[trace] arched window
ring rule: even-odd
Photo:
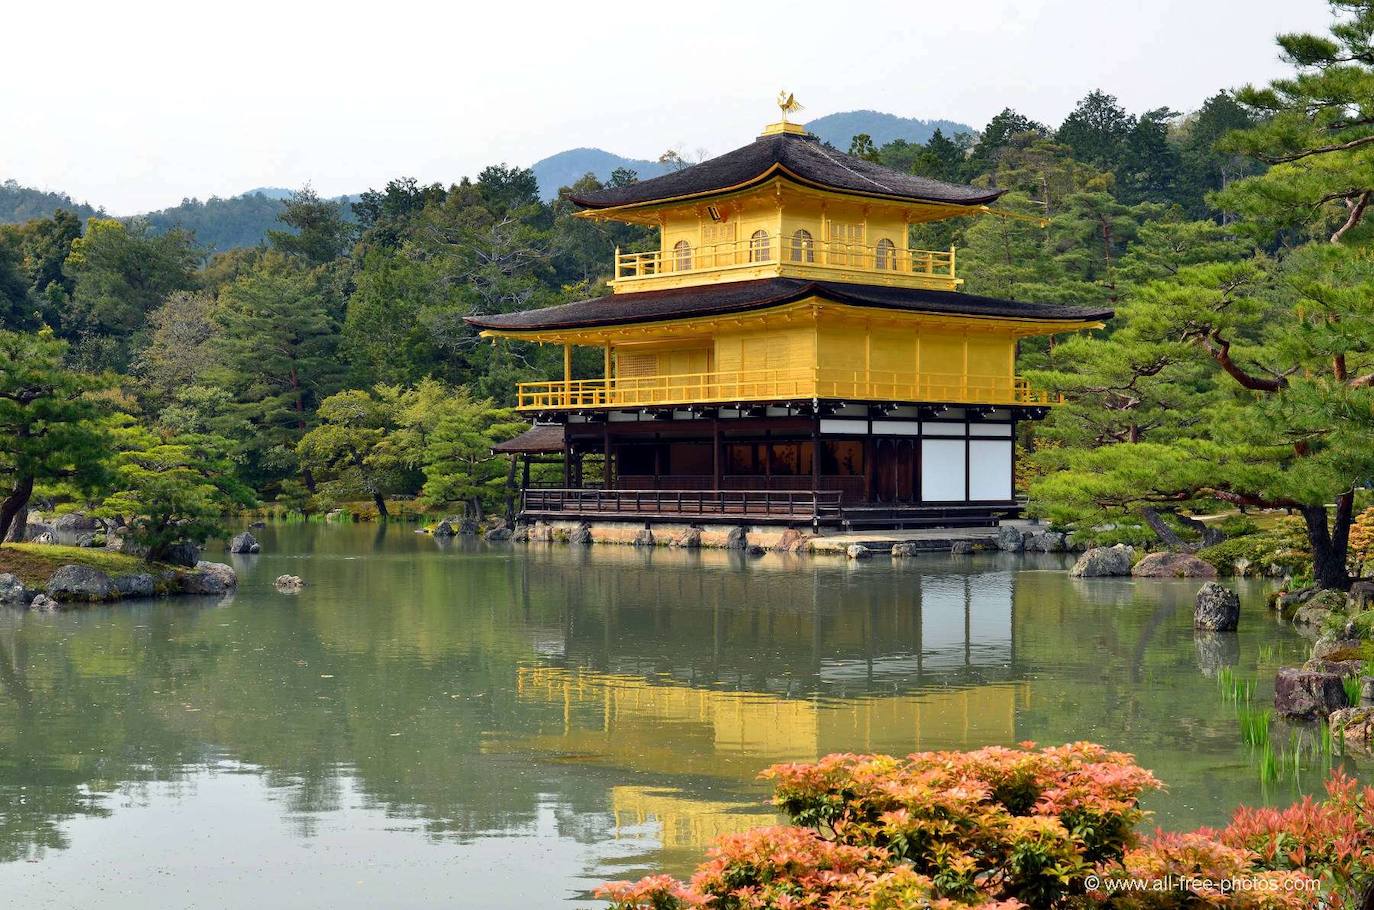
[[[766,262],[771,260],[771,246],[768,232],[762,229],[756,231],[751,235],[750,246],[750,262]]]
[[[896,248],[894,242],[886,237],[878,241],[875,248],[875,267],[879,270],[893,270],[897,269]]]
[[[685,240],[680,240],[674,246],[674,267],[675,271],[686,271],[692,269],[692,248],[690,243]]]
[[[792,235],[791,246],[791,259],[795,262],[814,262],[815,258],[813,238],[810,232],[804,229],[799,229]]]

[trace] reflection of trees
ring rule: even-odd
[[[1234,744],[1234,730],[1217,721],[1215,683],[1200,676],[1189,622],[1157,594],[1172,582],[1094,589],[1054,572],[1009,574],[1010,560],[946,561],[937,558],[865,566],[788,557],[532,546],[508,552],[458,540],[446,551],[404,530],[304,527],[267,529],[263,557],[241,565],[248,583],[227,610],[174,601],[53,616],[6,614],[0,625],[0,859],[62,845],[61,825],[72,817],[103,812],[111,790],[171,780],[223,758],[256,766],[306,834],[313,816],[339,805],[345,782],[381,811],[421,821],[435,837],[468,838],[494,831],[526,830],[550,816],[563,836],[589,842],[648,813],[676,813],[683,842],[720,822],[721,805],[758,800],[757,766],[796,749],[959,747],[1031,737],[1044,741],[1095,738],[1133,749],[1187,800],[1202,789],[1189,781]],[[252,582],[284,571],[306,574],[312,585],[296,599],[259,591]],[[1260,632],[1242,630],[1240,660],[1252,661]],[[308,568],[281,557],[310,554]],[[695,715],[679,705],[705,697]]]

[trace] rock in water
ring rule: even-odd
[[[1034,550],[1046,553],[1064,552],[1066,548],[1067,539],[1065,534],[1058,532],[1047,530],[1035,535],[1027,540],[1025,546],[1026,550]]]
[[[581,522],[576,529],[572,530],[569,536],[569,543],[575,545],[587,546],[593,543],[593,538],[590,524],[586,522]]]
[[[147,573],[134,573],[125,575],[117,576],[113,580],[114,587],[121,597],[140,598],[153,597],[156,592],[156,585],[153,576]]]
[[[1010,525],[1003,525],[999,527],[996,541],[999,549],[1009,552],[1022,552],[1025,548],[1026,543],[1025,536],[1020,528]]]
[[[43,594],[39,594],[29,603],[29,609],[38,612],[56,612],[60,607],[59,603]]]
[[[23,607],[27,600],[25,588],[15,575],[7,573],[0,573],[0,606]]]
[[[495,542],[512,540],[513,532],[509,527],[493,527],[484,533],[483,538],[490,542]]]
[[[702,534],[700,529],[693,527],[689,527],[670,542],[670,547],[686,549],[700,549],[702,541]]]
[[[448,519],[444,519],[434,526],[433,535],[437,538],[450,538],[454,536],[456,532]]]
[[[847,557],[852,560],[856,560],[867,559],[873,554],[869,549],[860,544],[852,544],[847,547],[846,552]]]
[[[742,550],[746,549],[748,545],[747,532],[743,527],[732,527],[728,534],[724,549],[731,550]]]
[[[917,556],[920,552],[915,541],[900,541],[892,545],[891,552],[892,556],[901,558]]]
[[[280,593],[298,593],[305,585],[304,581],[299,576],[289,575],[281,575],[274,582],[274,586]]]
[[[1218,574],[1212,565],[1194,555],[1168,552],[1157,552],[1146,555],[1130,570],[1130,574],[1137,577],[1183,577],[1216,578]]]
[[[1343,739],[1346,744],[1368,753],[1374,746],[1374,707],[1365,706],[1344,708],[1333,711],[1329,718],[1330,729],[1337,739]]]
[[[1117,577],[1131,575],[1132,548],[1121,544],[1110,547],[1095,547],[1088,550],[1080,556],[1070,571],[1070,576],[1081,577]]]
[[[255,554],[261,552],[261,547],[259,541],[249,532],[246,531],[231,538],[229,546],[229,552],[233,554]]]
[[[1348,701],[1341,677],[1333,673],[1314,672],[1292,667],[1280,668],[1275,681],[1275,711],[1284,717],[1310,719],[1325,716],[1346,706]]]
[[[199,560],[200,549],[195,544],[188,542],[181,542],[173,546],[167,553],[164,561],[171,564],[190,568],[194,568]]]
[[[225,588],[237,587],[238,581],[236,573],[232,567],[225,564],[203,561],[199,561],[196,566],[196,571],[217,577]]]
[[[111,599],[117,595],[113,582],[105,573],[87,566],[71,564],[60,567],[52,576],[46,586],[46,595],[56,601],[78,601],[97,602]]]
[[[644,528],[637,534],[632,543],[636,547],[651,547],[655,546],[655,540],[653,532],[650,528]]]
[[[776,552],[791,552],[798,543],[803,537],[801,532],[795,528],[788,527],[783,533],[776,544],[771,548]]]
[[[972,541],[963,540],[958,541],[954,541],[951,546],[950,551],[951,555],[968,555],[974,553],[974,547]]]
[[[1194,625],[1196,629],[1215,631],[1234,631],[1237,627],[1240,611],[1239,597],[1235,592],[1215,582],[1208,582],[1198,591],[1195,610]]]

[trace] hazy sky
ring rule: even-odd
[[[562,149],[592,145],[632,157],[655,157],[669,146],[718,154],[744,143],[777,114],[772,98],[784,86],[808,107],[797,120],[858,108],[982,125],[1004,105],[1056,124],[1077,99],[1097,86],[1115,94],[1132,113],[1163,105],[1190,110],[1217,89],[1282,74],[1272,36],[1281,31],[1325,29],[1329,19],[1324,0],[1005,0],[826,2],[803,0],[586,3],[518,0],[472,2],[236,0],[232,3],[81,1],[9,4],[5,12],[5,52],[0,61],[0,178],[67,193],[120,215],[265,185],[297,187],[309,180],[322,195],[356,192],[400,175],[450,182],[497,161],[526,165]]]

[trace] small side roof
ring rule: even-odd
[[[565,450],[564,437],[564,429],[561,425],[549,424],[534,424],[529,429],[510,439],[496,444],[492,448],[492,452],[499,454],[538,454],[561,453]]]
[[[997,199],[1004,190],[958,185],[904,173],[828,148],[812,135],[782,134],[761,136],[750,144],[678,171],[635,183],[570,197],[573,202],[590,210],[649,204],[697,197],[746,188],[777,175],[801,184],[855,195],[903,201],[970,206],[984,205]]]

